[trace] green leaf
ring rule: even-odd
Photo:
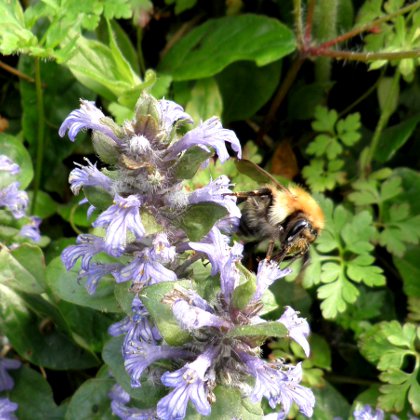
[[[23,244],[12,252],[4,246],[0,250],[0,265],[2,269],[0,272],[0,283],[16,290],[37,294],[44,292],[45,280],[45,264],[43,255],[41,250],[36,246],[28,244]]]
[[[83,191],[90,204],[94,206],[100,210],[104,210],[113,204],[113,197],[106,191],[98,187],[88,186],[87,187],[83,187]]]
[[[244,399],[241,395],[240,391],[231,387],[219,386],[214,389],[216,400],[211,409],[211,418],[223,420],[233,419],[250,420],[260,420],[263,416],[263,412],[260,403],[255,404],[251,403],[248,399]]]
[[[368,211],[362,211],[354,216],[351,222],[346,224],[341,231],[341,236],[346,245],[346,249],[357,254],[363,254],[372,251],[374,247],[369,241],[373,236],[375,232],[372,216]]]
[[[374,262],[374,258],[369,255],[363,254],[358,256],[347,264],[347,274],[349,278],[357,282],[362,282],[369,286],[380,286],[385,285],[386,281],[385,277],[381,268],[371,264]]]
[[[39,373],[24,365],[21,368],[13,373],[13,377],[15,384],[13,388],[9,393],[10,400],[18,404],[18,409],[16,413],[19,419],[26,420],[43,420],[47,418],[52,419],[60,419],[64,418],[64,414],[65,406],[58,407],[54,401],[52,389],[46,379]]]
[[[243,277],[245,281],[236,287],[233,293],[232,299],[233,307],[241,310],[245,308],[248,304],[255,293],[256,289],[256,276],[245,268],[242,264],[239,264],[238,267],[241,273],[241,277]]]
[[[282,338],[288,336],[288,330],[282,323],[278,322],[266,322],[266,323],[250,325],[245,325],[236,327],[227,333],[227,337],[274,337]]]
[[[0,2],[0,52],[4,55],[9,55],[19,53],[17,52],[24,53],[37,44],[37,39],[33,33],[26,27],[22,8],[18,0],[10,0],[5,2]]]
[[[374,326],[366,333],[361,336],[359,344],[361,352],[367,359],[376,364],[379,370],[383,371],[379,377],[383,382],[389,383],[380,387],[381,396],[379,398],[379,402],[381,407],[389,411],[394,410],[398,412],[403,409],[408,400],[414,412],[418,412],[420,408],[417,395],[419,391],[420,387],[419,381],[420,367],[417,362],[412,372],[407,372],[403,370],[406,356],[419,358],[418,352],[416,352],[415,341],[420,333],[420,326],[408,323],[402,325],[396,321],[390,322],[383,322]]]
[[[55,297],[78,305],[87,307],[105,312],[120,312],[120,309],[115,300],[114,291],[115,279],[108,281],[104,277],[100,282],[94,295],[89,295],[85,287],[77,281],[79,263],[68,272],[65,268],[59,256],[50,262],[47,268],[46,278],[48,286]]]
[[[111,48],[95,40],[79,37],[77,41],[77,45],[76,52],[71,59],[64,63],[73,74],[75,78],[90,89],[110,100],[115,100],[126,92],[139,86],[141,82],[139,78],[131,68],[128,62],[122,55],[116,44],[111,44]]]
[[[420,116],[416,115],[394,126],[386,128],[382,133],[377,147],[375,152],[374,159],[378,162],[382,164],[392,159],[395,154],[411,137],[420,120]]]
[[[180,327],[173,314],[170,305],[162,302],[165,296],[170,292],[178,285],[188,288],[191,284],[186,281],[178,281],[174,282],[163,282],[148,286],[141,292],[140,298],[156,324],[160,333],[168,344],[175,346],[184,344],[190,337],[188,333]]]
[[[191,241],[198,241],[210,231],[216,221],[227,215],[227,210],[221,206],[211,202],[204,202],[202,203],[196,204],[189,206],[182,216],[180,223],[180,227],[184,230]]]
[[[98,365],[98,360],[93,356],[74,344],[71,339],[59,330],[51,329],[45,329],[40,328],[40,321],[26,306],[23,300],[13,291],[4,285],[0,285],[0,326],[3,332],[9,339],[13,347],[20,356],[34,364],[48,368],[55,369],[84,369]]]
[[[218,73],[233,62],[243,60],[255,61],[258,66],[262,66],[278,60],[294,51],[296,47],[294,36],[291,30],[277,20],[260,15],[246,14],[237,16],[228,16],[216,19],[212,19],[194,29],[174,45],[165,56],[160,64],[159,71],[163,73],[170,73],[175,81],[188,80],[210,77]]]
[[[321,308],[323,315],[326,319],[331,319],[336,317],[338,313],[344,312],[346,309],[348,304],[354,303],[359,295],[359,292],[357,288],[342,275],[340,279],[331,283],[325,284],[318,288],[317,293],[319,299],[324,300],[321,304]]]
[[[278,85],[280,78],[282,65],[282,61],[277,61],[266,66],[258,67],[253,61],[239,61],[231,64],[220,73],[216,77],[223,100],[223,112],[222,117],[224,124],[234,121],[243,120],[252,116],[270,99]]]
[[[341,394],[330,384],[327,381],[324,387],[320,388],[314,388],[313,391],[315,396],[316,402],[314,409],[314,413],[313,418],[317,420],[330,420],[337,416],[337,413],[344,418],[347,418],[350,411],[350,406],[348,402],[345,397]],[[298,417],[299,420],[303,419],[303,415],[302,417]]]
[[[193,146],[186,151],[178,160],[175,166],[175,173],[177,178],[184,179],[191,179],[195,174],[199,168],[202,163],[209,158],[212,154],[202,148],[197,146]]]
[[[411,247],[405,254],[403,258],[397,257],[393,257],[393,261],[399,272],[402,278],[403,282],[403,287],[404,291],[407,296],[416,297],[420,297],[420,284],[419,280],[420,276],[420,266],[418,265],[419,261],[418,254],[419,256],[419,251],[418,247]]]
[[[185,107],[185,111],[191,116],[194,121],[203,121],[214,116],[221,116],[223,107],[222,98],[217,84],[214,78],[207,78],[203,79],[200,79],[196,81],[191,91],[190,99]]]
[[[385,180],[381,186],[380,194],[382,202],[386,201],[392,198],[393,198],[402,192],[402,188],[401,185],[402,181],[401,178],[396,176]]]
[[[18,174],[13,176],[13,180],[17,180],[20,184],[19,189],[25,189],[29,185],[33,177],[33,170],[32,161],[30,156],[28,152],[20,140],[13,136],[5,133],[0,133],[0,155],[5,155],[12,159],[15,163],[19,165],[20,171]]]
[[[112,386],[115,382],[111,379],[99,378],[94,378],[86,381],[77,389],[70,400],[66,413],[66,420],[109,420],[115,419],[115,418],[111,411],[110,399],[108,394]]]
[[[315,107],[315,121],[311,124],[314,131],[320,132],[324,132],[334,134],[335,132],[334,128],[338,118],[337,112],[333,109],[329,110],[325,107],[321,106]]]

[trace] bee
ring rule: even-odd
[[[300,257],[307,258],[310,245],[314,242],[324,227],[324,215],[322,210],[310,193],[296,185],[284,186],[262,168],[250,161],[242,159],[237,161],[237,169],[257,181],[263,181],[267,182],[262,188],[252,191],[231,193],[238,198],[239,203],[244,202],[239,228],[239,234],[247,237],[251,237],[258,241],[268,240],[269,242],[266,258],[281,262],[286,258],[293,260]],[[276,242],[280,243],[277,253],[273,254]]]

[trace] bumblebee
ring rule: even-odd
[[[301,187],[294,185],[286,187],[280,183],[266,171],[252,162],[245,160],[239,160],[237,164],[238,169],[257,181],[265,179],[267,183],[262,188],[252,191],[231,193],[238,198],[239,203],[244,202],[239,229],[239,234],[252,238],[257,241],[268,240],[269,242],[266,258],[282,262],[285,258],[293,260],[302,256],[307,257],[310,244],[314,242],[324,227],[324,214],[319,205],[311,195]],[[273,255],[277,240],[279,244],[279,251]],[[254,175],[249,174],[251,169]]]

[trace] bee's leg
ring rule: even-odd
[[[261,189],[250,191],[234,192],[221,194],[224,196],[229,196],[227,195],[236,196],[234,197],[245,199],[249,197],[266,196],[272,196],[272,191],[268,188],[261,188]]]
[[[279,263],[279,264],[283,261],[287,254],[288,250],[287,246],[286,248],[282,248],[278,253],[273,256],[272,255],[272,260],[273,260]]]
[[[274,248],[275,242],[274,238],[273,240],[272,238],[269,242],[267,251],[265,259],[267,260],[271,260]]]

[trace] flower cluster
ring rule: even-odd
[[[19,361],[15,359],[11,359],[3,357],[0,357],[0,392],[6,391],[10,391],[14,386],[14,382],[12,378],[8,372],[8,370],[18,369],[22,365]],[[12,402],[6,397],[0,397],[0,419],[11,420],[17,419],[16,418],[13,412],[17,410],[18,406],[16,403]]]
[[[231,192],[229,178],[222,176],[193,191],[187,189],[185,183],[199,168],[206,166],[213,151],[222,163],[230,157],[226,143],[237,157],[241,157],[240,142],[232,131],[223,128],[218,118],[214,117],[189,130],[187,125],[193,122],[180,106],[168,100],[156,100],[144,92],[137,105],[134,119],[120,126],[101,112],[92,102],[82,101],[80,109],[73,111],[62,124],[59,132],[62,137],[67,131],[71,141],[83,129],[93,129],[93,145],[104,166],[100,169],[90,162],[73,170],[69,179],[72,191],[77,195],[82,189],[90,206],[87,214],[97,216],[92,223],[96,233],[80,234],[76,244],[65,249],[62,254],[63,263],[69,271],[79,260],[78,279],[86,278],[85,286],[91,295],[101,286],[101,279],[112,279],[117,283],[128,283],[127,293],[132,297],[131,310],[123,320],[112,325],[109,330],[111,337],[123,336],[121,352],[125,369],[130,378],[130,389],[118,383],[109,394],[113,413],[123,419],[184,419],[189,406],[202,415],[209,416],[216,401],[217,387],[233,390],[258,405],[264,397],[279,419],[287,416],[294,402],[305,416],[311,416],[315,402],[312,391],[300,385],[302,378],[302,364],[294,366],[279,360],[264,361],[261,357],[261,347],[268,327],[278,337],[288,337],[297,342],[309,356],[309,325],[289,306],[277,321],[269,322],[261,317],[264,313],[264,297],[272,283],[290,273],[269,260],[260,261],[256,276],[241,265],[243,246],[232,242],[229,234],[239,221],[241,213]],[[168,393],[145,406],[134,399],[132,392],[145,389],[148,383]],[[198,282],[195,269],[206,272],[206,279]],[[203,265],[201,260],[208,260],[211,265]]]
[[[26,216],[29,200],[27,193],[24,191],[19,189],[20,185],[19,181],[15,180],[15,176],[19,174],[21,169],[15,162],[7,156],[0,154],[0,208],[3,207],[12,215],[13,219],[20,219],[24,221],[19,224],[19,229],[14,240],[18,241],[19,237],[29,239],[35,242],[39,242],[41,238],[39,227],[41,223],[41,218],[34,216],[30,217]]]

